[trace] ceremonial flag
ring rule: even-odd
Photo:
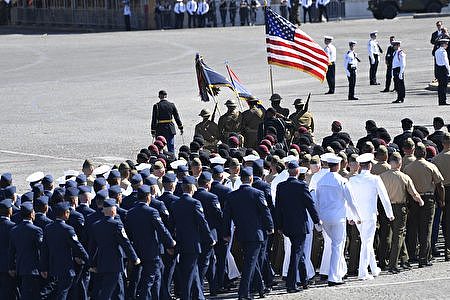
[[[252,93],[247,90],[243,85],[241,81],[237,75],[231,69],[227,63],[226,67],[232,84],[236,92],[241,100],[247,100],[253,97]]]
[[[232,84],[222,75],[216,72],[209,67],[205,64],[202,57],[197,53],[196,55],[195,64],[200,97],[202,101],[209,102],[209,95],[214,96],[218,95],[221,86],[225,86],[231,89],[235,92]]]
[[[324,51],[311,37],[284,18],[274,12],[271,8],[266,7],[266,38],[268,58],[268,63],[271,64],[289,68],[297,69],[307,73],[323,81],[326,75],[329,61],[327,55]]]

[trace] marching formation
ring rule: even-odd
[[[0,183],[0,299],[203,299],[233,290],[239,277],[238,299],[251,299],[255,293],[263,298],[277,285],[292,294],[321,283],[333,286],[344,284],[346,276],[356,276],[361,280],[372,280],[384,270],[394,274],[411,269],[417,263],[419,268],[431,266],[433,258],[441,254],[436,247],[439,230],[442,226],[445,242],[445,260],[450,260],[450,215],[447,211],[450,199],[450,134],[443,131],[445,124],[441,117],[434,118],[432,135],[425,126],[413,126],[411,119],[403,119],[401,123],[404,132],[393,139],[385,128],[379,127],[373,119],[366,122],[367,134],[355,143],[339,121],[332,122],[330,134],[319,143],[314,137],[314,117],[308,110],[308,101],[296,100],[294,114],[280,105],[282,97],[275,93],[271,98],[272,106],[266,110],[255,100],[249,100],[249,109],[241,113],[232,99],[225,102],[228,110],[215,124],[208,109],[201,110],[202,122],[196,126],[194,139],[174,152],[175,125],[183,133],[183,124],[175,105],[167,100],[167,92],[159,91],[160,101],[153,106],[152,129],[155,142],[140,151],[135,160],[128,160],[114,166],[96,166],[87,159],[80,170],[68,170],[55,181],[52,175],[36,172],[27,177],[30,190],[18,196],[11,173],[2,173]]]

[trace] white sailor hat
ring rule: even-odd
[[[183,165],[187,165],[187,161],[183,159],[179,159],[179,160],[174,161],[170,163],[170,165],[173,170],[177,170],[178,167]]]
[[[366,153],[359,155],[356,159],[356,161],[359,163],[366,163],[370,162],[374,160],[374,154],[370,153]]]
[[[341,162],[342,158],[334,154],[332,154],[328,156],[327,157],[326,159],[327,163],[333,164],[337,164]]]
[[[246,156],[244,156],[243,159],[245,162],[253,162],[259,159],[260,159],[260,157],[256,155],[252,154]]]
[[[308,170],[308,168],[306,167],[300,167],[300,174],[306,174]]]
[[[282,159],[284,163],[288,163],[292,161],[296,161],[299,159],[295,156],[293,155],[289,155],[287,156]]]
[[[64,171],[64,176],[67,177],[74,177],[78,176],[80,172],[75,170],[68,170]]]
[[[226,163],[227,160],[226,159],[221,157],[222,156],[216,156],[210,159],[210,161],[211,164],[218,164],[222,165]]]
[[[376,30],[371,32],[370,31],[370,35],[375,35],[379,32]]]
[[[357,41],[351,40],[350,42],[349,40],[349,45],[353,45],[351,44],[356,45],[357,43]]]
[[[40,181],[44,178],[45,174],[43,172],[39,171],[34,173],[33,173],[29,175],[26,179],[26,181],[31,183]]]
[[[320,156],[320,160],[323,161],[327,162],[328,157],[330,157],[334,155],[333,153],[325,153],[321,155]]]
[[[95,176],[99,175],[103,175],[111,170],[111,167],[108,165],[102,165],[98,167],[93,170],[92,174]]]
[[[135,167],[137,171],[141,171],[145,169],[149,169],[151,168],[151,164],[145,163],[140,163],[140,164],[135,166]]]
[[[399,40],[393,40],[391,43],[395,45],[396,44],[401,44],[401,41]]]
[[[66,181],[65,176],[62,176],[58,178],[57,177],[56,181],[58,184],[59,185],[64,185]]]
[[[326,35],[325,34],[324,39],[329,40],[333,40],[334,38],[334,37]]]

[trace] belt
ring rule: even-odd
[[[174,121],[171,119],[167,120],[158,120],[157,123],[160,124],[166,124],[171,123]]]
[[[420,196],[434,196],[434,192],[427,192],[425,193],[420,193]]]

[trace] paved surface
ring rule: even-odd
[[[98,162],[115,163],[134,156],[151,142],[149,121],[151,109],[159,89],[167,89],[170,99],[178,104],[186,130],[185,142],[189,142],[195,124],[199,121],[198,113],[205,104],[198,101],[193,61],[196,52],[203,54],[208,65],[225,74],[224,60],[227,60],[249,89],[266,101],[270,96],[263,27],[230,28],[146,32],[49,35],[32,34],[0,36],[0,91],[1,107],[0,122],[2,129],[0,148],[0,172],[11,171],[21,191],[26,187],[24,180],[32,171],[41,170],[59,176],[67,168],[79,168],[86,157]],[[390,131],[392,136],[400,132],[400,118],[409,117],[419,124],[430,124],[433,117],[440,114],[449,123],[450,108],[437,106],[437,94],[424,89],[433,77],[430,38],[436,19],[415,19],[404,17],[393,20],[362,20],[335,22],[324,24],[306,24],[301,28],[321,42],[323,34],[334,35],[338,52],[337,73],[337,95],[325,96],[326,86],[300,72],[274,67],[275,90],[285,98],[284,105],[292,109],[291,104],[296,97],[305,97],[309,91],[313,93],[310,106],[316,118],[318,139],[328,133],[331,122],[336,119],[343,122],[344,129],[356,139],[364,134],[363,124],[366,119],[373,119]],[[351,298],[446,299],[450,291],[450,264],[440,263],[431,268],[416,270],[393,276],[382,276],[370,282],[353,282],[337,288],[313,288],[299,294],[286,296],[283,290],[274,293],[273,298],[316,298],[324,299]],[[366,45],[369,31],[378,29],[381,44],[385,49],[389,35],[394,34],[404,42],[403,46],[407,54],[406,99],[405,104],[391,104],[395,94],[379,93],[383,86],[368,86],[368,63]],[[341,63],[350,38],[359,41],[357,51],[362,60],[357,85],[358,102],[347,101],[347,81]],[[224,90],[218,99],[221,103],[233,94]],[[378,75],[383,84],[385,67],[382,63]],[[443,18],[444,24],[450,23],[450,18]],[[177,135],[177,145],[182,143],[181,137]],[[231,294],[228,298],[235,298],[237,294]]]

